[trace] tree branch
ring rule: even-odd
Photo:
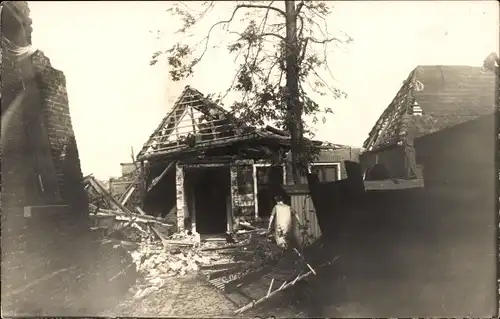
[[[210,37],[212,30],[217,26],[223,24],[227,24],[231,22],[234,18],[238,10],[242,8],[258,8],[272,10],[277,12],[281,14],[286,17],[286,13],[280,9],[271,6],[274,1],[267,6],[261,5],[255,5],[245,4],[237,5],[233,11],[231,16],[229,20],[219,21],[211,26],[206,37],[205,38],[206,42],[205,43],[205,47],[202,53],[198,59],[193,62],[192,66],[195,66],[203,57],[207,50]],[[275,36],[285,41],[284,37],[278,35],[273,33],[266,33],[259,35],[263,37],[268,36]]]
[[[264,5],[246,4],[237,5],[233,13],[233,16],[238,9],[243,8],[254,8],[267,9],[272,10],[279,13],[285,17],[287,16],[285,12],[282,10],[272,6],[273,1],[272,3],[266,6]]]
[[[260,35],[256,35],[259,37],[272,36],[276,37],[280,39],[284,42],[286,42],[286,39],[282,36],[274,33],[268,32],[266,33],[261,33]]]
[[[319,40],[312,37],[306,37],[305,39],[310,41],[314,43],[321,44],[323,44],[335,41],[339,42],[343,42],[343,41],[335,37],[329,38],[323,40]]]
[[[306,38],[303,43],[304,43],[302,47],[302,53],[299,60],[299,64],[301,64],[303,61],[305,57],[307,47],[309,39],[307,38]]]
[[[297,5],[296,10],[296,15],[298,16],[301,10],[305,3],[303,2],[305,1],[302,1]]]

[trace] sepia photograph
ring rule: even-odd
[[[499,316],[500,134],[500,9],[497,1],[4,1],[0,3],[1,47],[1,200],[1,316],[6,317],[292,318],[495,317]]]

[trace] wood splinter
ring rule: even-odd
[[[266,297],[269,297],[269,295],[271,292],[273,286],[274,280],[274,278],[272,278],[270,285],[268,289],[268,291]]]
[[[315,276],[316,274],[315,270],[311,267],[309,263],[308,264],[306,260],[305,262],[305,259],[295,247],[294,250],[299,256],[300,257],[303,259],[307,266]]]

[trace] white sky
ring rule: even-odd
[[[169,80],[166,62],[161,62],[154,66],[148,66],[152,53],[170,46],[177,39],[172,35],[178,26],[165,10],[169,6],[168,2],[61,2],[42,2],[30,1],[34,47],[43,51],[51,60],[53,66],[65,73],[73,124],[79,149],[83,173],[91,173],[100,178],[120,175],[120,162],[130,162],[131,145],[136,154],[167,112],[185,85],[189,84],[206,94],[226,90],[236,68],[224,48],[210,52],[198,66],[194,77],[182,83],[173,83]],[[353,2],[341,1],[336,3],[329,28],[348,33],[355,41],[344,50],[335,53],[329,58],[336,80],[335,85],[348,93],[348,99],[341,101],[326,97],[315,99],[322,105],[330,104],[336,114],[329,116],[326,124],[317,126],[317,138],[341,144],[360,146],[380,114],[388,105],[411,70],[420,64],[480,65],[488,54],[498,50],[499,29],[498,6],[497,1],[379,1]],[[219,2],[210,19],[228,18],[235,3]],[[160,41],[150,31],[160,30],[165,34]]]

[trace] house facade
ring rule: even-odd
[[[451,182],[467,171],[471,172],[494,167],[494,117],[497,111],[495,107],[496,89],[496,78],[494,73],[479,67],[465,66],[418,66],[410,74],[389,106],[380,117],[371,131],[363,146],[366,150],[360,157],[360,162],[366,173],[376,165],[384,168],[388,178],[421,179],[430,184]],[[465,163],[471,163],[475,168],[465,168]],[[364,178],[374,177],[368,174]],[[490,176],[491,171],[484,176]]]
[[[291,171],[289,161],[290,140],[285,132],[271,127],[260,129],[247,126],[195,89],[187,86],[168,115],[163,120],[147,142],[137,157],[141,163],[143,180],[143,208],[147,213],[164,216],[177,224],[178,230],[189,229],[202,234],[221,233],[234,230],[240,222],[254,223],[267,220],[274,204],[273,197],[278,194],[284,194],[281,185],[291,182]],[[318,172],[322,180],[329,181],[337,180],[345,176],[344,160],[356,160],[359,156],[359,149],[316,142],[317,147],[321,149],[319,160],[311,165],[311,169]]]

